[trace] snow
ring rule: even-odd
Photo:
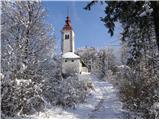
[[[1,72],[0,74],[0,79],[3,79],[4,77],[4,76]]]
[[[20,69],[21,73],[28,67],[23,63],[21,63],[21,68]]]
[[[130,69],[130,67],[126,65],[122,65],[118,66],[118,68],[123,68],[121,69],[127,68],[125,69]]]
[[[68,53],[64,53],[62,56],[62,58],[81,58],[73,52],[66,52]]]
[[[143,12],[138,16],[142,17],[147,16],[147,14],[145,10],[144,12]]]
[[[145,8],[145,11],[144,11],[138,16],[142,17],[147,16],[148,13],[150,15],[153,11],[152,7],[151,9],[150,6],[147,4],[146,3],[143,7]]]
[[[26,83],[27,84],[31,83],[31,79],[15,79],[15,80],[18,86],[19,85],[22,83]]]
[[[68,119],[73,118],[82,119],[97,118],[101,119],[104,118],[108,119],[115,118],[122,118],[123,115],[126,111],[122,109],[122,105],[124,105],[121,103],[117,94],[118,93],[117,89],[114,88],[113,85],[106,81],[101,81],[96,78],[96,76],[86,73],[79,76],[80,79],[87,78],[87,79],[92,81],[94,88],[94,90],[90,92],[90,93],[87,97],[86,101],[83,103],[76,105],[75,108],[70,108],[64,109],[58,106],[47,108],[46,106],[45,112],[40,112],[36,114],[27,117],[32,118],[39,118],[43,119],[48,118],[54,119],[52,118],[63,118]]]

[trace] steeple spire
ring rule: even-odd
[[[70,18],[68,15],[66,18],[65,24],[63,28],[63,30],[72,30]]]

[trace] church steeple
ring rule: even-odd
[[[74,52],[74,33],[71,26],[71,21],[69,16],[67,16],[65,21],[65,25],[63,27],[61,33],[62,31],[62,54],[63,54],[67,52]]]

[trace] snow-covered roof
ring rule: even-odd
[[[62,56],[62,58],[79,58],[81,57],[77,55],[73,52],[66,52],[68,53],[64,53]]]

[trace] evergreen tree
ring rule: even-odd
[[[141,113],[141,117],[146,118],[158,118],[158,110],[156,106],[158,102],[158,87],[159,89],[158,82],[158,66],[159,68],[158,61],[159,52],[158,54],[159,42],[159,29],[158,25],[159,17],[158,18],[159,6],[158,1],[106,1],[102,3],[106,4],[105,11],[106,16],[100,19],[105,23],[106,28],[109,28],[108,32],[113,36],[115,26],[115,22],[120,22],[122,26],[123,30],[121,39],[123,47],[125,46],[125,55],[121,56],[126,59],[122,62],[130,68],[134,72],[127,77],[122,74],[122,78],[127,80],[128,84],[125,84],[125,86],[121,86],[122,93],[125,97],[125,101],[129,109],[136,112],[137,110]],[[92,1],[84,8],[90,10],[92,5],[93,5],[99,1]],[[129,87],[131,89],[125,89]],[[134,94],[128,94],[129,92]]]
[[[105,2],[100,2],[106,4],[106,7],[104,11],[106,15],[105,17],[101,18],[101,20],[106,24],[104,25],[108,28],[108,32],[112,35],[113,35],[115,26],[115,22],[119,22],[121,23],[124,30],[123,33],[124,35],[128,30],[131,25],[136,24],[139,29],[140,29],[142,33],[144,29],[147,29],[148,31],[147,24],[151,21],[149,20],[153,21],[153,23],[155,31],[157,48],[158,48],[159,44],[159,26],[158,28],[159,22],[159,2],[157,1],[119,1],[103,1]],[[88,3],[84,9],[89,10],[90,10],[93,5],[99,1],[93,1],[89,3]],[[149,15],[152,19],[148,20]]]

